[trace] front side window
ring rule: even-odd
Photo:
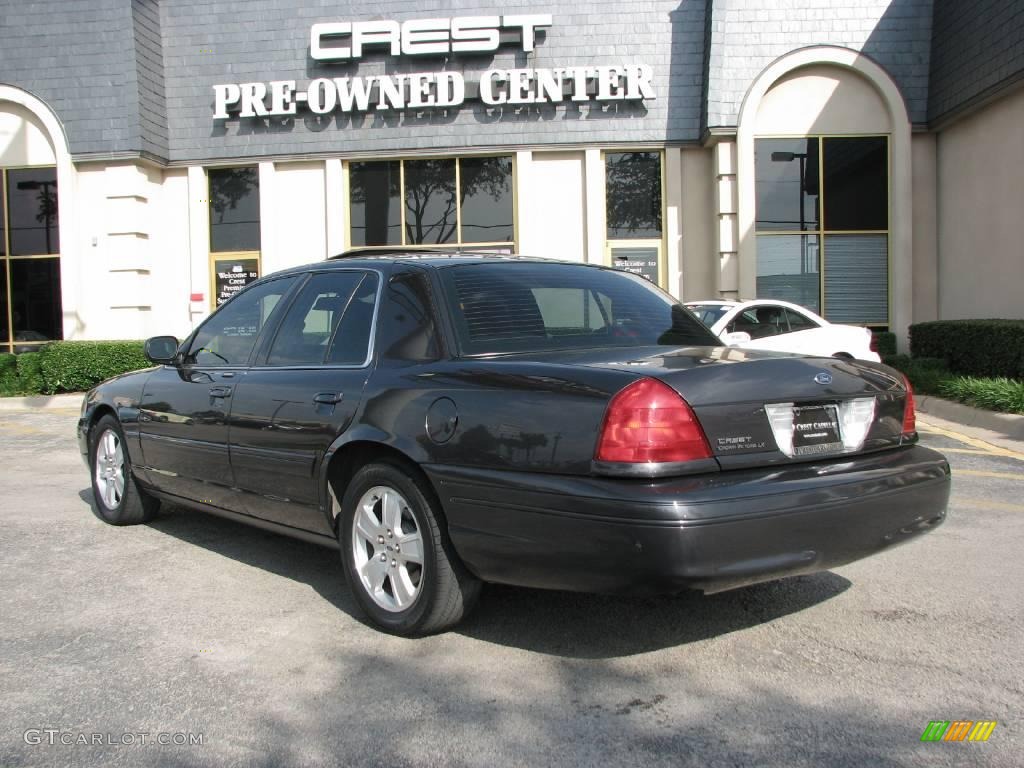
[[[350,245],[355,246],[419,245],[427,246],[471,244],[475,246],[505,244],[514,242],[513,187],[513,162],[510,156],[359,162],[348,163]]]
[[[247,364],[260,334],[271,318],[281,299],[295,283],[296,276],[288,276],[255,286],[241,294],[209,317],[193,337],[184,363],[202,366],[238,366]]]
[[[44,342],[63,338],[63,325],[60,270],[59,210],[56,170],[51,167],[0,169],[0,199],[6,202],[0,215],[0,352],[36,351]]]
[[[368,357],[369,340],[376,295],[377,279],[376,274],[359,271],[314,274],[299,293],[284,317],[268,354],[267,365],[362,365]]]
[[[810,137],[794,139],[757,139],[755,146],[757,261],[757,288],[759,297],[790,301],[823,315],[830,321],[885,326],[888,322],[888,233],[889,225],[888,138],[884,136],[846,137]]]
[[[689,311],[639,276],[588,267],[559,264],[496,264],[455,266],[441,270],[462,352],[469,354],[493,354],[595,347],[657,345],[677,346],[721,344]]]

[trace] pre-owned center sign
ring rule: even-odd
[[[400,74],[316,78],[300,87],[296,80],[214,84],[214,119],[226,119],[235,114],[241,117],[285,116],[297,114],[300,106],[319,116],[332,113],[457,107],[475,95],[488,106],[545,103],[655,99],[651,68],[643,63],[624,63],[546,68],[487,69],[476,82],[467,83],[462,71],[441,71]],[[315,61],[355,61],[377,51],[392,56],[446,56],[494,52],[509,43],[528,53],[534,50],[538,31],[552,25],[552,16],[545,14],[507,16],[486,16],[407,20],[401,23],[389,20],[317,23],[311,27],[310,54]]]

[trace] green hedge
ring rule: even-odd
[[[944,359],[932,358],[912,358],[906,355],[896,355],[885,358],[883,362],[905,373],[916,393],[933,395],[990,410],[1024,414],[1024,381],[998,377],[974,377],[958,376],[950,371]]]
[[[897,351],[896,339],[896,335],[891,332],[874,331],[873,334],[875,347],[880,356],[884,358],[895,355]]]
[[[40,352],[42,381],[41,391],[48,394],[63,392],[83,391],[106,379],[119,374],[152,366],[143,353],[143,341],[59,341],[44,346]],[[27,356],[23,353],[19,358]]]
[[[17,356],[9,353],[0,353],[0,395],[12,395],[20,393],[18,382],[17,367]]]
[[[1024,379],[1024,320],[984,319],[937,321],[915,324],[909,327],[911,352],[913,358],[939,358],[945,360],[950,370],[957,374],[979,377],[1003,377],[1013,379]]]

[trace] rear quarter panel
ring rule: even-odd
[[[398,368],[378,368],[370,382],[360,428],[422,463],[558,473],[588,473],[602,419],[610,397],[638,376],[622,372],[513,361],[457,360]],[[452,402],[458,420],[451,436],[431,436],[431,422],[439,417],[443,398]]]

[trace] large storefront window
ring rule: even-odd
[[[260,273],[260,253],[261,247],[259,182],[258,167],[217,168],[208,170],[211,271],[211,294],[213,307],[217,307],[258,277]]]
[[[56,171],[53,167],[0,170],[0,193],[4,202],[0,230],[0,352],[35,351],[44,342],[62,338],[62,323],[58,215],[58,197]]]
[[[814,309],[831,321],[881,326],[888,325],[888,209],[888,137],[815,137],[792,139],[758,139],[754,158],[756,169],[757,297],[791,301]]]
[[[639,274],[657,284],[662,283],[662,157],[660,152],[609,152],[604,154],[605,168],[607,246],[610,262],[615,267]]]
[[[514,243],[513,162],[511,157],[474,157],[394,161],[352,162],[348,164],[350,243],[353,247],[399,245],[464,245],[491,246]]]

